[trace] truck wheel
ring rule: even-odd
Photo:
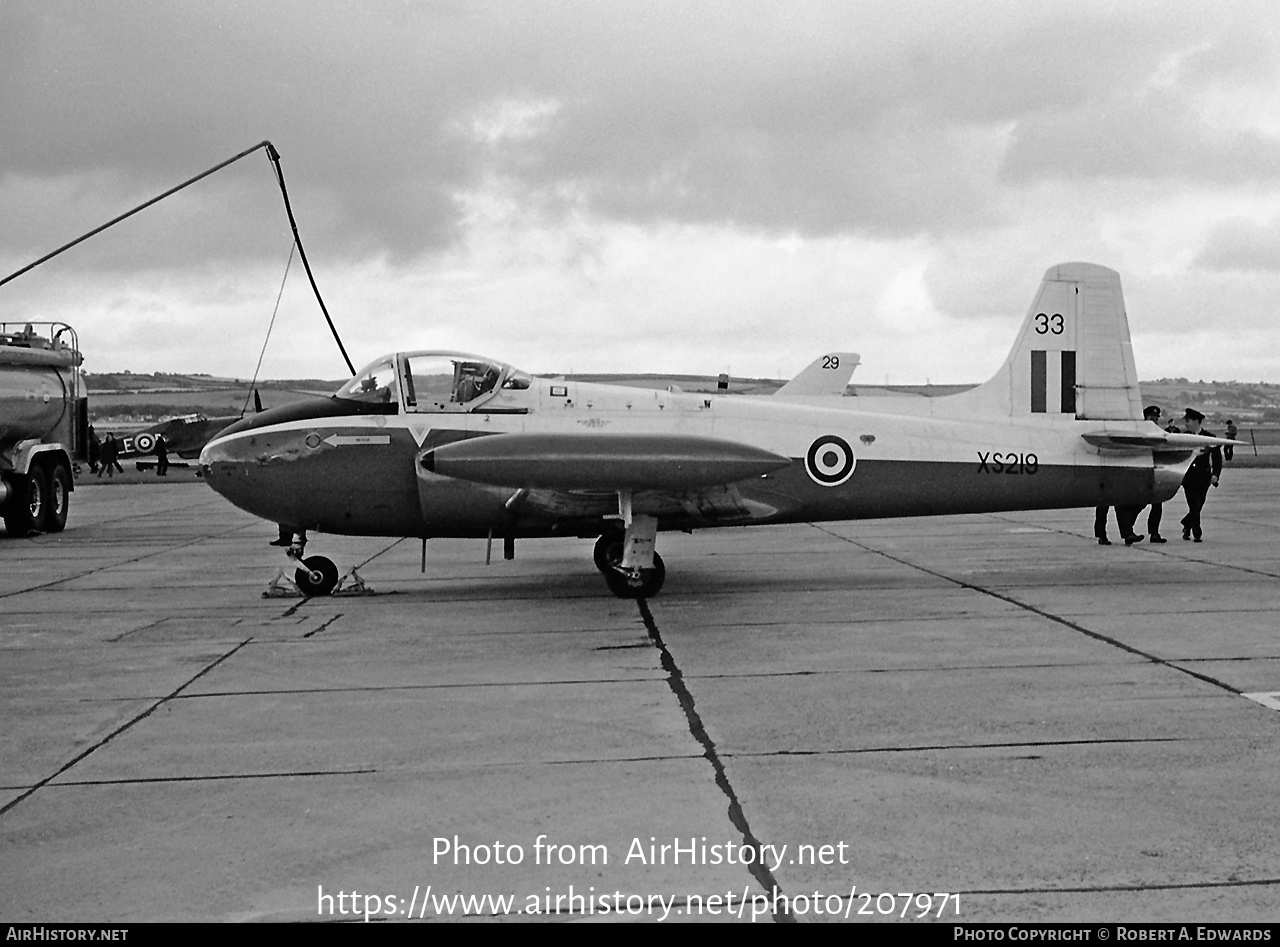
[[[51,469],[49,473],[46,509],[43,529],[47,532],[54,533],[64,530],[67,519],[71,487],[71,475],[63,464],[57,463]]]
[[[47,505],[47,490],[43,471],[37,467],[32,467],[30,475],[13,475],[10,480],[11,494],[5,508],[4,520],[9,536],[24,537],[43,528]]]

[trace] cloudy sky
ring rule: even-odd
[[[599,0],[468,2],[0,1],[0,276],[265,138],[276,144],[309,259],[329,309],[356,364],[396,349],[457,347],[539,371],[651,371],[789,376],[825,350],[860,351],[862,383],[979,382],[1000,366],[1045,268],[1071,259],[1102,263],[1121,272],[1140,375],[1280,382],[1280,12],[1271,0],[972,2],[961,0]],[[89,371],[185,371],[250,376],[280,295],[264,376],[341,378],[346,371],[296,259],[285,277],[292,237],[269,161],[260,151],[0,288],[0,320],[63,319],[78,328]]]

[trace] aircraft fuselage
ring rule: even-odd
[[[338,534],[435,537],[597,535],[617,511],[617,500],[605,483],[566,490],[523,480],[517,463],[507,484],[479,483],[428,471],[422,463],[437,447],[496,434],[608,433],[646,435],[660,453],[664,437],[687,435],[753,445],[788,459],[784,467],[719,485],[635,492],[635,507],[655,514],[662,530],[738,525],[1091,506],[1099,502],[1144,504],[1169,497],[1178,484],[1157,486],[1150,456],[1117,459],[1080,451],[1079,432],[1089,426],[1072,418],[992,425],[911,413],[930,409],[929,399],[839,399],[836,407],[771,402],[768,398],[708,395],[535,379],[528,389],[503,393],[467,412],[409,412],[397,403],[395,413],[331,415],[333,398],[321,416],[297,417],[298,406],[268,411],[223,433],[201,456],[208,484],[242,508],[265,518]]]

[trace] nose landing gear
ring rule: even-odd
[[[304,544],[294,543],[285,550],[285,561],[280,566],[276,575],[263,593],[263,597],[284,597],[300,594],[305,597],[373,594],[373,590],[369,588],[353,566],[345,575],[340,575],[339,569],[332,560],[324,556],[303,557]]]
[[[295,570],[294,580],[299,590],[306,596],[320,596],[329,595],[338,584],[339,572],[333,561],[323,556],[312,556],[302,561],[302,567]]]

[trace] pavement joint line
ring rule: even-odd
[[[1241,695],[1241,690],[1215,678],[1183,667],[1176,663],[1127,644],[1113,637],[1097,632],[1050,612],[988,588],[956,578],[891,554],[839,534],[811,522],[812,527],[848,544],[949,582],[966,589],[995,598],[1078,632],[1098,641],[1143,658],[1150,662],[1184,674],[1235,695]]]
[[[344,613],[339,613],[332,616],[316,628],[311,631],[304,634],[303,638],[309,638],[323,631],[342,617]]]
[[[82,529],[88,529],[122,523],[132,522],[136,517],[130,515],[102,519],[94,523],[85,525]],[[153,508],[148,511],[148,515],[159,514],[174,514],[191,512],[193,508],[190,504],[185,503],[179,506],[160,509]],[[41,545],[55,545],[64,539],[60,536],[53,538],[54,534],[40,533],[27,539]],[[113,542],[104,537],[99,539],[87,538],[86,542]],[[217,504],[210,502],[206,502],[200,505],[208,510],[214,508]],[[251,523],[245,525],[258,525]]]
[[[1089,886],[1037,887],[998,889],[974,889],[963,892],[966,896],[1023,895],[1042,895],[1047,894],[1133,892],[1256,887],[1266,887],[1280,885],[1280,877],[1255,879],[1174,883],[1124,884]]]
[[[637,603],[645,628],[659,653],[661,665],[666,672],[668,686],[677,699],[686,719],[690,732],[703,749],[703,755],[712,765],[716,783],[728,800],[728,814],[731,822],[741,834],[744,844],[762,854],[762,844],[752,831],[740,801],[729,779],[716,745],[711,739],[696,709],[694,697],[684,681],[683,674],[661,635],[645,598],[641,597]],[[773,873],[763,862],[763,857],[758,857],[748,866],[750,875],[765,891],[774,893],[775,897],[782,889]],[[776,923],[796,923],[788,908],[784,907],[781,911],[775,910],[770,913]]]
[[[1085,746],[1157,744],[1178,743],[1222,742],[1220,737],[1205,738],[1165,737],[1143,738],[1103,738],[977,743],[869,747],[831,748],[808,750],[792,750],[725,752],[724,756],[732,758],[760,758],[793,756],[860,755],[966,750],[1054,748]]]
[[[66,772],[117,736],[149,716],[161,706],[180,695],[181,691],[234,655],[253,639],[247,639],[206,666],[168,695],[156,701],[149,707],[76,756],[49,776],[35,784],[22,794],[0,807],[0,817],[56,778]]]
[[[1271,578],[1280,578],[1280,573],[1250,568],[1246,566],[1218,562],[1212,559],[1179,554],[1180,547],[1170,543],[1170,549],[1159,549],[1146,542],[1124,548],[1163,556],[1173,560],[1226,569]],[[1088,538],[1085,534],[1052,526],[1044,531],[1083,540]],[[1011,523],[1021,523],[1021,521],[996,514],[989,514],[995,519]],[[1252,523],[1238,523],[1237,525],[1256,526]]]
[[[189,777],[165,777],[110,780],[69,780],[53,784],[49,788],[69,786],[232,779],[258,779],[300,776],[358,775],[406,771],[434,772],[461,768],[476,769],[578,766],[594,766],[604,764],[655,763],[706,760],[705,752],[691,752],[632,756],[605,756],[555,759],[471,762],[433,766],[414,765],[406,767],[285,773],[212,775]],[[775,756],[867,755],[960,750],[1015,749],[1040,748],[1055,749],[1079,746],[1157,744],[1172,743],[1222,742],[1221,738],[1156,738],[1103,739],[942,745],[924,745],[905,747],[875,747],[804,751],[752,752],[727,752],[719,754],[724,758],[763,759]],[[0,786],[0,792],[30,788],[26,786]]]
[[[294,688],[208,692],[176,695],[175,700],[193,700],[250,696],[276,696],[292,694],[320,694],[400,691],[487,688],[534,687],[597,684],[651,684],[656,677],[639,677],[629,678],[558,679],[527,681],[491,681],[365,686]],[[113,698],[119,700],[135,700],[139,698]]]
[[[0,599],[20,595],[30,592],[47,590],[64,583],[73,581],[159,556],[166,555],[178,550],[236,533],[255,525],[251,523],[221,532],[204,535],[173,546],[167,546],[152,552],[97,567],[72,575],[60,578],[41,584],[13,590],[8,592],[0,592]]]
[[[689,675],[692,679],[705,680],[775,678],[840,675],[916,673],[933,673],[939,671],[1003,671],[1084,668],[1110,666],[1099,661],[968,665],[961,664],[951,665],[817,669],[770,672],[742,672],[696,675]]]
[[[104,640],[108,643],[117,643],[134,634],[153,629],[165,623],[169,619],[169,615],[158,619],[150,623],[138,627],[109,638]]]
[[[67,780],[52,784],[49,788],[54,789],[70,787],[145,784],[220,781],[242,781],[289,778],[376,774],[379,770],[372,768],[362,769],[230,774],[217,774],[165,777],[146,777],[92,780]]]
[[[631,684],[652,682],[652,677],[556,679],[521,681],[480,681],[332,687],[282,688],[190,693],[173,696],[177,700],[193,700],[249,696],[277,696],[295,694],[321,694],[453,689],[531,687],[606,684]],[[815,676],[911,673],[931,673],[939,670],[956,671],[979,670],[1010,671],[1049,669],[1103,667],[1103,662],[1072,662],[1066,663],[994,665],[956,665],[943,668],[923,666],[896,668],[861,668],[780,672],[751,672],[697,675],[682,675],[686,680],[706,680],[764,679]],[[140,700],[142,695],[110,698],[81,698],[79,702],[90,703]],[[246,643],[256,645],[289,643],[251,639]],[[1209,661],[1244,659],[1195,659]],[[330,622],[342,616],[337,614]]]

